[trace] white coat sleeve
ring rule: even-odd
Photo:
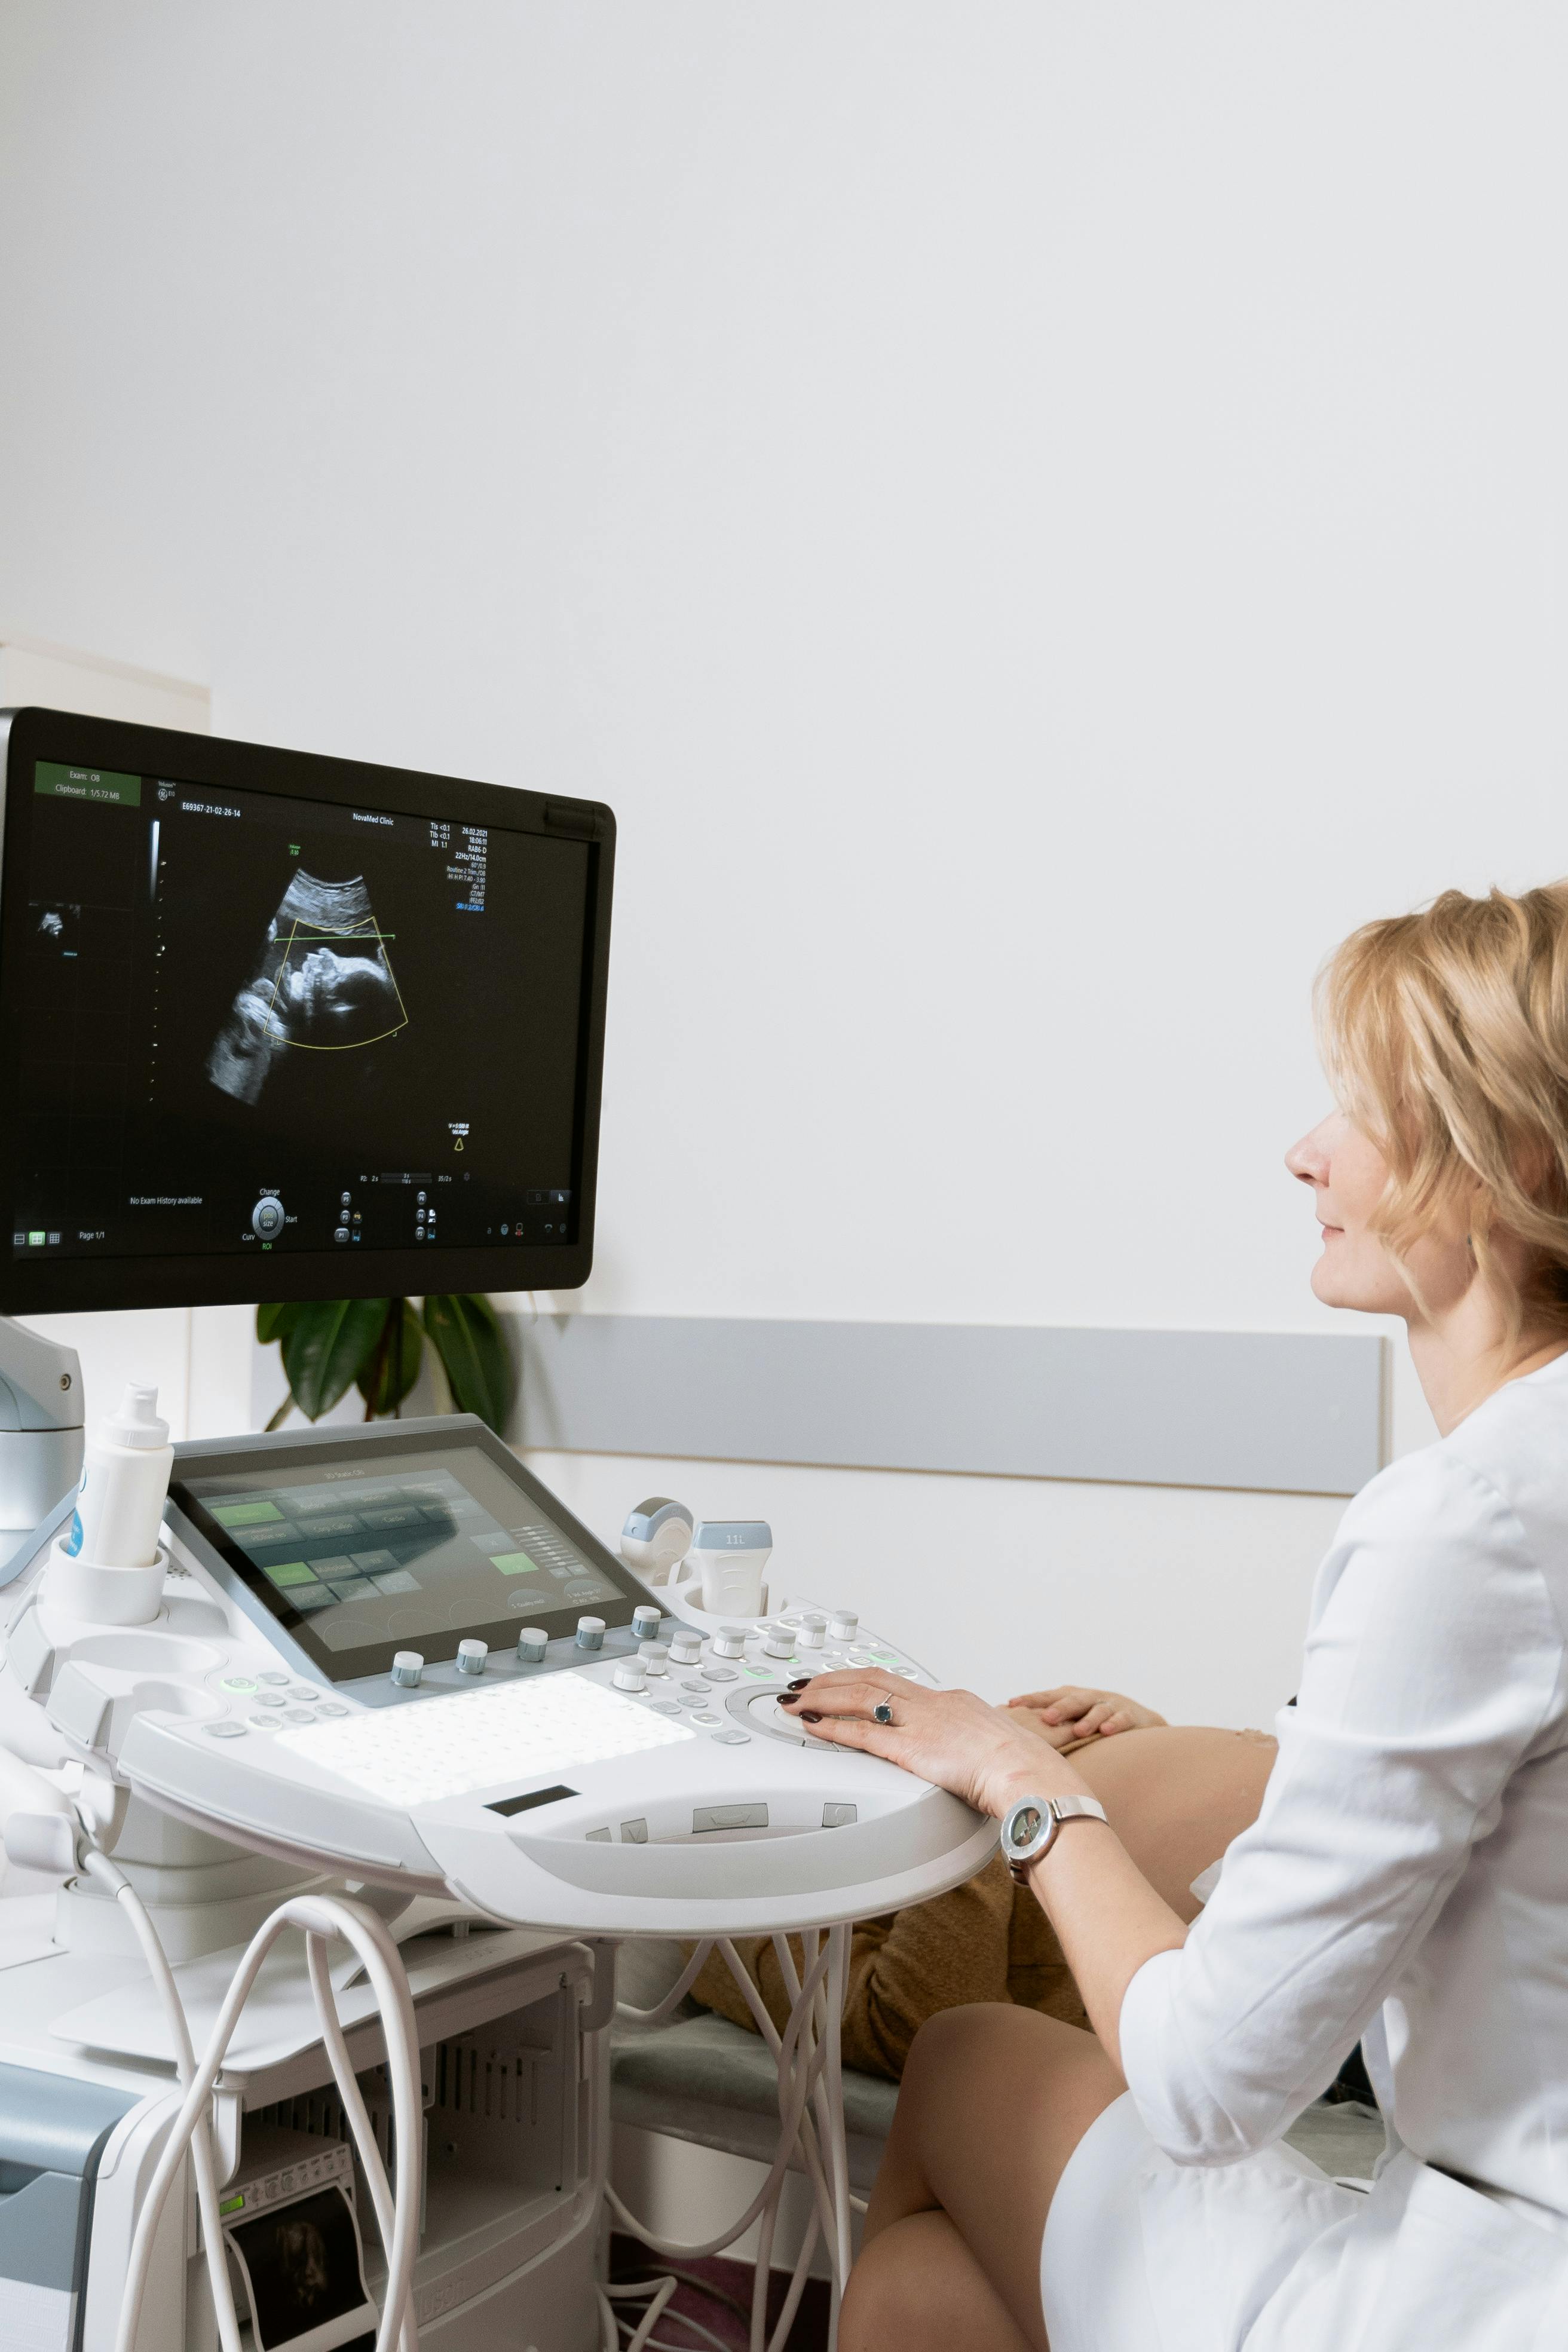
[[[1516,1516],[1481,1475],[1440,1446],[1386,1470],[1351,1507],[1320,1575],[1298,1703],[1279,1715],[1279,1753],[1257,1823],[1229,1847],[1219,1887],[1181,1948],[1152,1958],[1129,1983],[1119,2021],[1123,2072],[1146,2128],[1176,2163],[1223,2166],[1269,2144],[1326,2085],[1417,1948],[1464,1868],[1472,1843],[1497,1826],[1505,1786],[1552,1710],[1563,1661],[1563,1630]]]

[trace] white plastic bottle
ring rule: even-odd
[[[85,1443],[83,1471],[75,1514],[62,1549],[91,1565],[134,1568],[151,1565],[157,1557],[163,1507],[174,1460],[167,1423],[156,1414],[157,1386],[132,1380],[127,1385],[119,1413],[102,1419]]]

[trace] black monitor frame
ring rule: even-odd
[[[273,1255],[16,1260],[0,1250],[0,1313],[28,1313],[425,1294],[434,1281],[443,1292],[573,1288],[585,1282],[592,1268],[616,823],[602,803],[36,708],[0,711],[0,1195],[13,1197],[18,1122],[5,1112],[18,1097],[22,1058],[21,1004],[34,761],[55,760],[237,789],[284,794],[588,844],[590,874],[574,1156],[576,1236],[564,1244],[367,1251],[297,1250]],[[30,786],[7,793],[10,772]]]

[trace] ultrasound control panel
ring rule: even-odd
[[[171,1495],[177,1511],[329,1682],[339,1683],[387,1674],[399,1652],[414,1650],[437,1662],[465,1638],[504,1654],[526,1625],[553,1638],[574,1633],[580,1615],[594,1612],[607,1630],[629,1623],[643,1588],[480,1424],[453,1443],[447,1422],[433,1444],[399,1431],[373,1447],[307,1444],[295,1453],[218,1451],[208,1460],[182,1461]]]
[[[617,1560],[476,1421],[454,1419],[179,1447],[163,1608],[152,1625],[99,1629],[65,1615],[50,1599],[48,1532],[11,1588],[0,1703],[40,1706],[68,1753],[94,1759],[159,1807],[257,1851],[413,1892],[445,1892],[499,1919],[574,1933],[739,1933],[824,1924],[921,1901],[973,1874],[994,1848],[994,1826],[953,1798],[876,1758],[821,1741],[777,1704],[797,1675],[861,1666],[897,1685],[932,1679],[900,1646],[804,1594],[779,1593],[766,1619],[715,1627],[683,1621]]]

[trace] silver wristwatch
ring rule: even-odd
[[[1091,1797],[1071,1795],[1051,1798],[1026,1796],[1013,1803],[1001,1822],[1001,1849],[1015,1882],[1027,1885],[1029,1869],[1049,1850],[1064,1821],[1080,1817],[1107,1821],[1104,1806]]]

